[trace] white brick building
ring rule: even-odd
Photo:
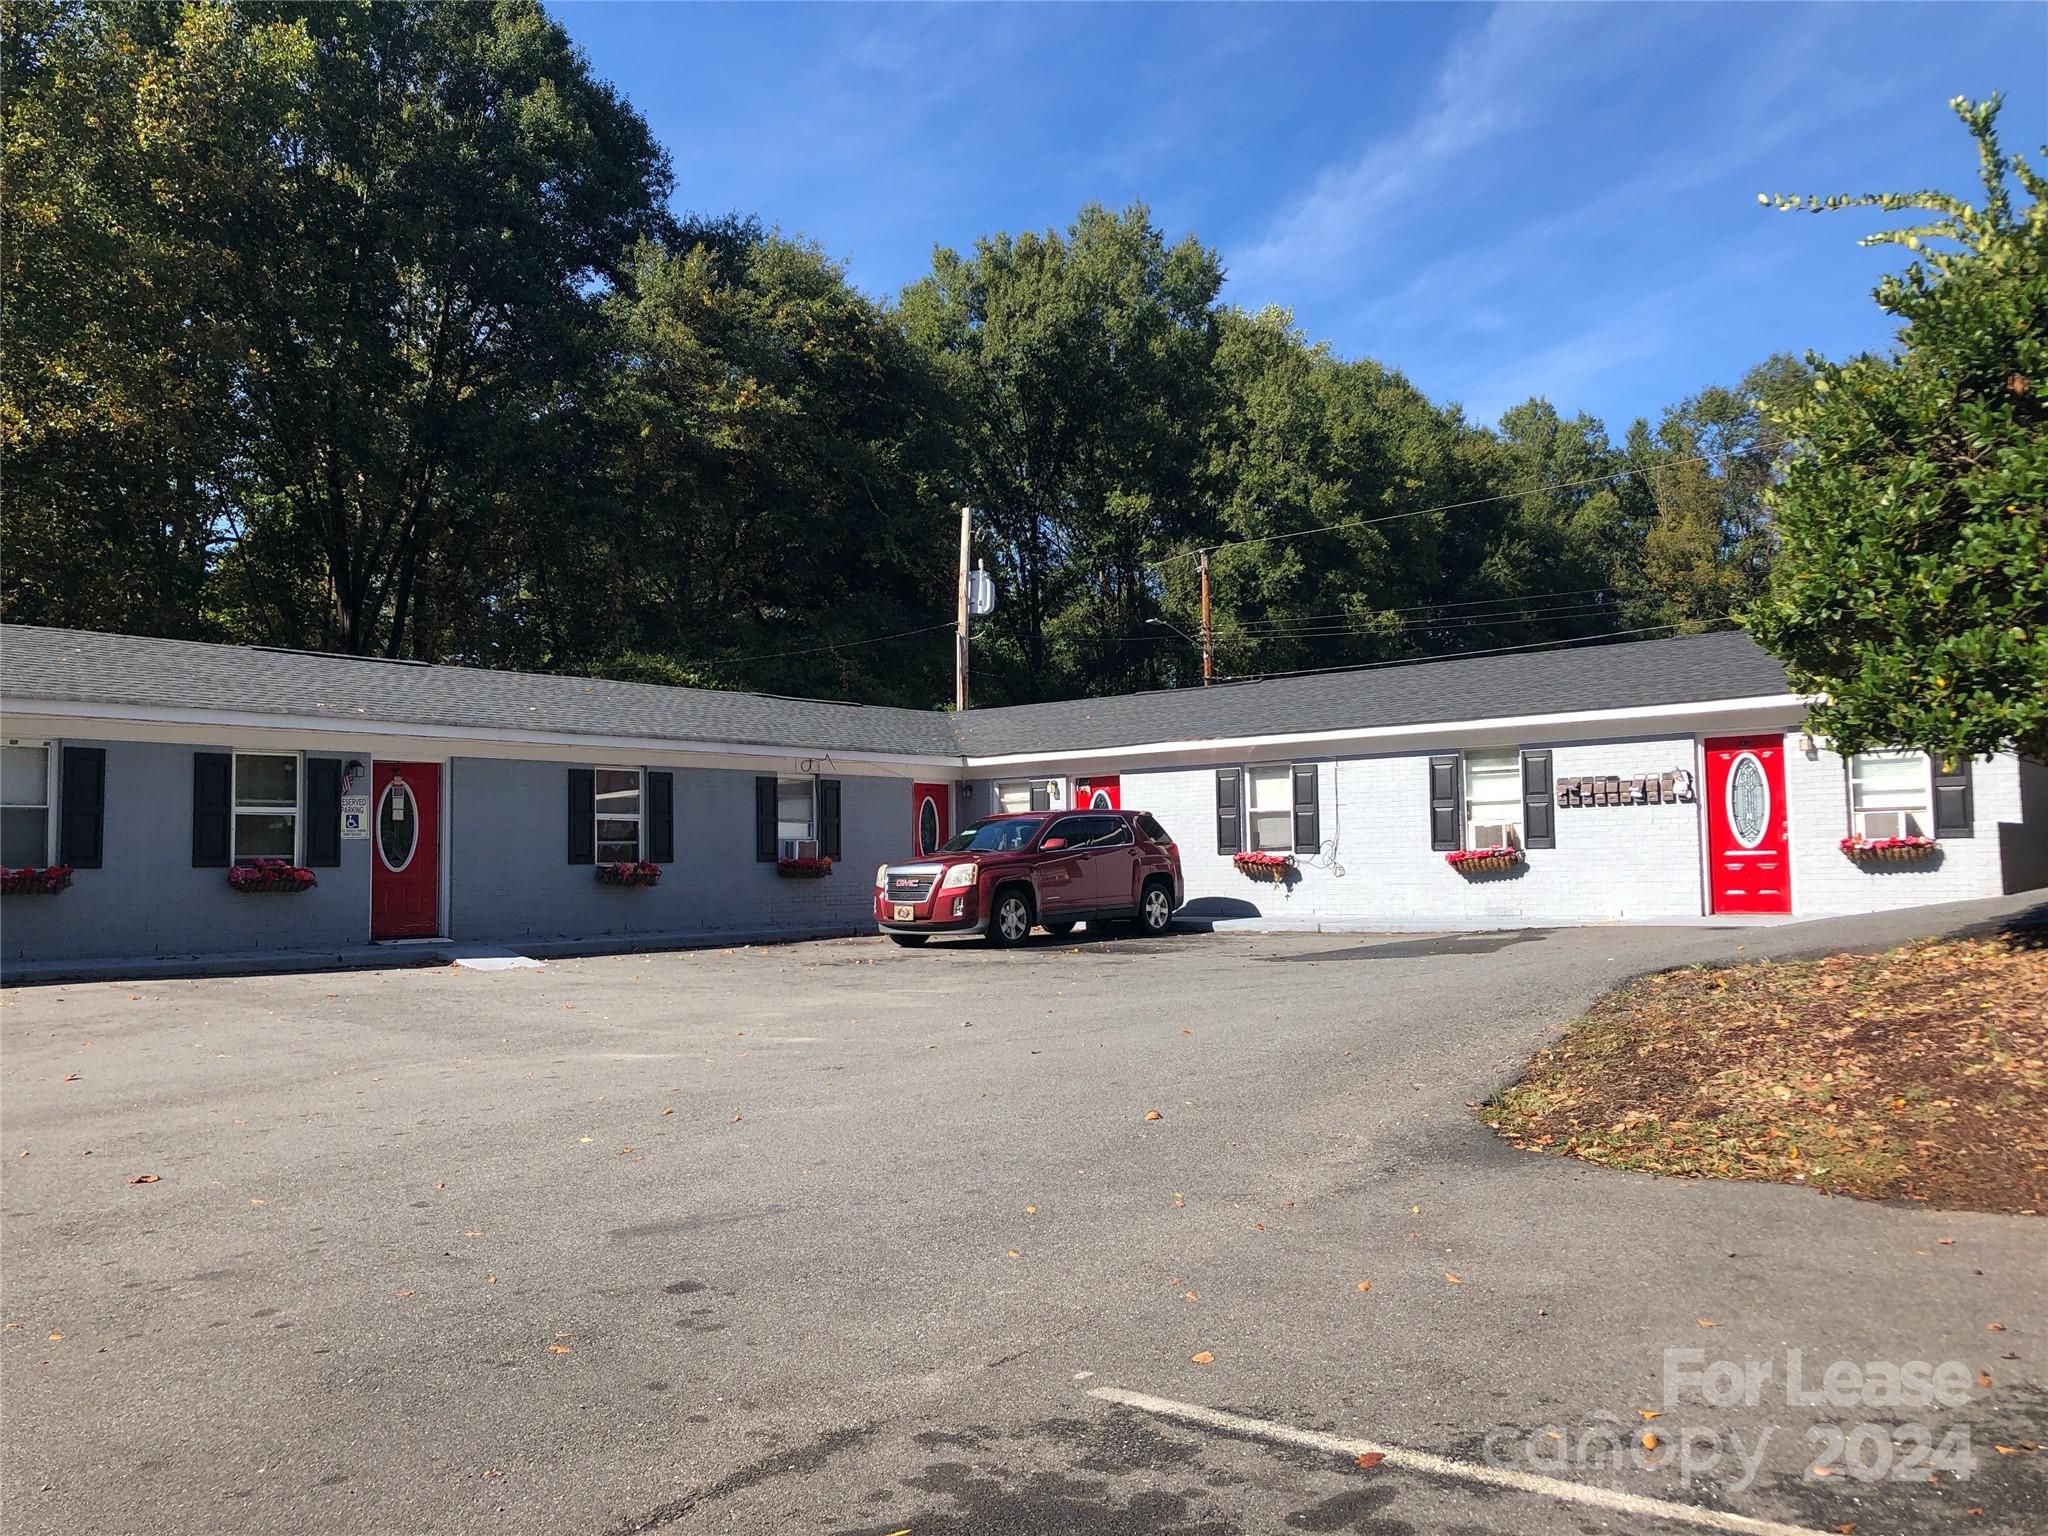
[[[474,941],[581,938],[648,943],[734,933],[800,935],[871,927],[874,864],[925,850],[935,834],[1004,810],[1103,802],[1151,811],[1177,840],[1186,877],[1185,921],[1272,928],[1466,927],[1863,911],[1992,895],[2048,884],[2048,769],[2008,755],[1961,764],[1890,753],[1847,762],[1804,732],[1805,709],[1776,662],[1736,634],[1437,661],[1281,680],[948,714],[17,627],[0,628],[1,865],[70,868],[66,890],[36,893],[14,880],[0,910],[0,965],[347,946],[411,936]],[[1251,878],[1235,858],[1255,850],[1292,862],[1280,880]],[[307,884],[287,895],[257,879],[267,859],[301,870]],[[1843,851],[1852,833],[1897,846],[1888,858]],[[1481,871],[1452,857],[1484,845],[1507,850]],[[617,884],[617,868],[652,865],[652,885]],[[799,879],[814,856],[838,866],[825,878]]]

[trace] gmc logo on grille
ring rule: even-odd
[[[919,877],[899,877],[892,878],[891,885],[891,891],[903,892],[923,889],[927,882]]]

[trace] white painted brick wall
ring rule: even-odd
[[[1974,836],[1943,839],[1937,859],[1908,863],[1854,861],[1839,851],[1839,840],[1849,832],[1848,787],[1843,757],[1822,747],[1811,758],[1801,751],[1797,733],[1788,735],[1785,756],[1791,823],[1793,898],[1796,915],[1824,915],[1883,910],[1996,895],[2004,888],[2001,860],[2002,823],[2019,823],[2021,813],[2018,759],[2008,755],[1973,763]]]
[[[1627,918],[1697,916],[1701,910],[1699,815],[1695,804],[1556,809],[1557,848],[1530,850],[1520,871],[1479,877],[1460,875],[1429,842],[1428,751],[1321,762],[1318,777],[1322,838],[1329,855],[1303,856],[1299,881],[1285,888],[1247,880],[1215,846],[1213,767],[1124,773],[1123,803],[1156,812],[1181,844],[1191,918],[1210,918],[1228,926],[1285,928],[1482,927]],[[1645,775],[1694,766],[1694,745],[1690,737],[1552,744],[1554,775]]]
[[[1157,813],[1181,845],[1191,918],[1250,928],[1356,930],[1391,927],[1487,927],[1629,919],[1695,918],[1707,913],[1701,845],[1705,814],[1700,803],[1556,809],[1557,848],[1530,850],[1520,872],[1474,878],[1457,874],[1428,843],[1428,751],[1320,762],[1321,835],[1334,856],[1303,857],[1299,880],[1286,888],[1251,881],[1214,849],[1214,767],[1124,772],[1123,803]],[[2003,844],[2031,833],[2022,826],[2019,765],[2010,755],[1974,765],[1975,837],[1945,842],[1940,860],[1924,865],[1862,865],[1845,858],[1838,845],[1848,826],[1843,761],[1830,751],[1804,757],[1790,732],[1786,756],[1795,915],[1843,914],[1996,895],[2005,887],[2001,868],[2024,866]],[[1697,745],[1691,736],[1552,743],[1555,777],[1648,775],[1682,768],[1697,774]]]

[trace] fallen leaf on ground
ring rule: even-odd
[[[1370,1281],[1359,1281],[1356,1286],[1356,1290],[1361,1293],[1369,1292],[1372,1288]]]
[[[1663,1416],[1662,1410],[1638,1410],[1639,1417],[1646,1421],[1651,1421]]]
[[[61,1342],[65,1336],[60,1332],[53,1332],[48,1336],[49,1342]]]
[[[1147,1111],[1144,1118],[1147,1122],[1156,1122],[1162,1120],[1163,1116],[1161,1112],[1155,1109]]]
[[[1204,1350],[1191,1356],[1191,1362],[1200,1365],[1206,1365],[1212,1363],[1214,1359],[1213,1352]]]
[[[1980,1370],[1977,1376],[1977,1385],[1981,1388],[1991,1388],[1994,1384],[1993,1379],[1988,1371]]]
[[[127,1182],[131,1185],[140,1185],[153,1184],[160,1181],[160,1176],[153,1174],[141,1174],[133,1177]]]
[[[572,1354],[573,1350],[568,1346],[557,1344],[551,1344],[549,1347],[550,1352],[560,1355],[565,1355]]]
[[[1024,1208],[1026,1214],[1034,1215],[1038,1213],[1038,1209],[1035,1205],[1028,1205]]]
[[[1447,1283],[1455,1285],[1461,1285],[1464,1283],[1460,1276],[1450,1272],[1445,1272],[1444,1277]]]
[[[1641,1435],[1641,1443],[1646,1450],[1654,1450],[1658,1448],[1661,1442],[1658,1436],[1654,1432],[1646,1431]]]
[[[1384,1460],[1384,1453],[1374,1452],[1366,1452],[1357,1456],[1354,1463],[1357,1467],[1368,1470],[1377,1466]]]
[[[1720,1325],[1715,1321],[1707,1318],[1699,1318],[1695,1321],[1700,1328],[1715,1328]]]
[[[1999,1322],[1992,1322],[1987,1324],[1987,1331],[2001,1332],[2006,1331],[2004,1323]]]
[[[79,1080],[80,1074],[74,1072],[66,1075],[59,1080],[62,1082],[74,1082]]]

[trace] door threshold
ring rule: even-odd
[[[371,939],[372,944],[384,947],[424,946],[446,944],[451,941],[445,936],[425,936],[421,937],[387,938],[381,939],[375,938]]]

